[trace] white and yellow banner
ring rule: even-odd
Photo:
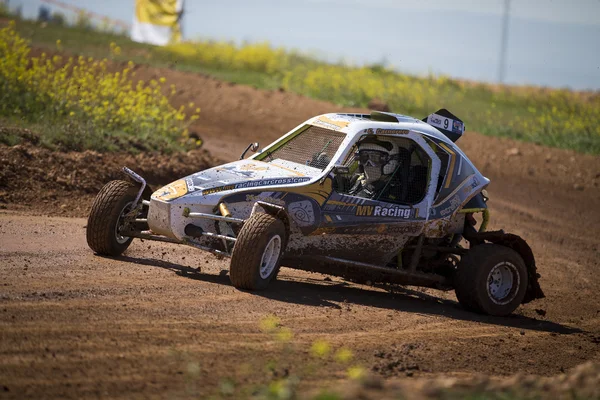
[[[177,42],[181,40],[181,18],[183,14],[183,7],[184,0],[136,0],[135,11],[131,33],[131,39],[137,42],[147,43],[157,45],[165,45],[169,43]]]

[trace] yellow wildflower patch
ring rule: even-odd
[[[366,375],[366,371],[363,367],[359,366],[353,366],[349,368],[348,367],[347,374],[348,378],[352,380],[359,380],[363,379]]]
[[[266,333],[268,333],[275,332],[280,326],[280,319],[274,315],[269,315],[263,318],[262,318],[259,324],[260,330]]]
[[[133,151],[146,150],[170,151],[183,147],[185,139],[183,134],[190,122],[198,118],[197,112],[187,116],[182,109],[174,109],[169,102],[169,98],[163,95],[163,80],[147,85],[140,81],[134,84],[129,74],[134,63],[129,63],[126,69],[115,72],[108,71],[108,61],[82,57],[65,59],[60,56],[49,57],[45,53],[38,57],[31,57],[28,43],[16,33],[12,24],[0,30],[0,115],[11,117],[17,116],[31,122],[42,123],[52,127],[42,139],[44,143],[72,150],[84,149]],[[114,55],[120,52],[120,47],[111,42],[111,50]]]
[[[320,339],[316,339],[318,340],[314,341],[310,349],[310,353],[315,357],[317,357],[321,358],[325,357],[330,353],[331,349],[331,345],[327,341]]]
[[[334,356],[334,357],[337,362],[342,363],[347,363],[352,360],[353,356],[353,354],[351,350],[347,348],[343,347],[337,350]]]

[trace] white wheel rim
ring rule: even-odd
[[[513,300],[517,294],[520,283],[520,277],[517,269],[514,264],[507,262],[501,262],[494,266],[489,272],[487,282],[487,290],[489,298],[495,303],[501,305],[507,304]]]
[[[270,240],[266,246],[263,252],[260,267],[260,275],[262,279],[267,279],[271,274],[275,268],[280,254],[281,248],[281,237],[278,235],[274,235]]]
[[[126,236],[122,236],[120,233],[120,228],[122,227],[123,217],[126,212],[126,210],[132,205],[131,201],[124,206],[119,215],[115,228],[115,238],[118,244],[124,244],[131,238]]]

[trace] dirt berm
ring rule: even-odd
[[[505,318],[486,317],[464,311],[457,305],[454,293],[401,287],[394,293],[333,278],[283,269],[279,280],[265,292],[253,293],[234,290],[226,273],[227,262],[187,247],[138,241],[118,260],[94,256],[85,244],[85,217],[95,192],[125,164],[158,185],[221,161],[236,159],[249,141],[268,143],[311,116],[342,108],[281,91],[266,91],[225,83],[208,77],[141,66],[137,74],[144,79],[163,76],[180,88],[175,101],[181,105],[194,100],[202,109],[201,118],[193,129],[205,140],[205,149],[175,156],[54,153],[26,143],[13,147],[0,147],[0,267],[0,398],[177,398],[219,396],[246,397],[281,377],[300,377],[300,393],[314,393],[316,387],[338,388],[347,367],[330,354],[316,359],[309,350],[316,339],[327,341],[333,352],[345,345],[355,356],[349,365],[360,366],[372,376],[354,392],[341,390],[346,396],[394,397],[441,398],[463,386],[471,390],[501,389],[503,384],[520,391],[523,385],[548,394],[570,396],[572,386],[581,398],[596,396],[600,343],[600,158],[467,132],[459,144],[490,181],[491,229],[501,228],[524,237],[533,248],[546,298],[520,307],[515,315]],[[277,315],[280,326],[291,329],[283,336],[262,331],[259,325],[266,315]]]

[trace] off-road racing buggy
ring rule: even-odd
[[[262,150],[254,143],[247,148],[240,160],[198,172],[152,192],[143,178],[125,167],[128,180],[111,181],[103,187],[93,203],[87,226],[87,240],[90,248],[100,255],[117,256],[124,252],[135,238],[183,244],[231,258],[229,276],[235,288],[253,290],[266,288],[282,266],[339,276],[358,282],[411,285],[455,291],[460,304],[469,310],[494,315],[508,315],[521,304],[543,296],[532,251],[522,238],[502,231],[485,232],[489,218],[485,188],[489,182],[475,167],[455,143],[464,132],[463,122],[447,110],[442,109],[421,120],[407,116],[382,112],[366,114],[327,114],[311,118]],[[249,148],[257,153],[244,159]]]

